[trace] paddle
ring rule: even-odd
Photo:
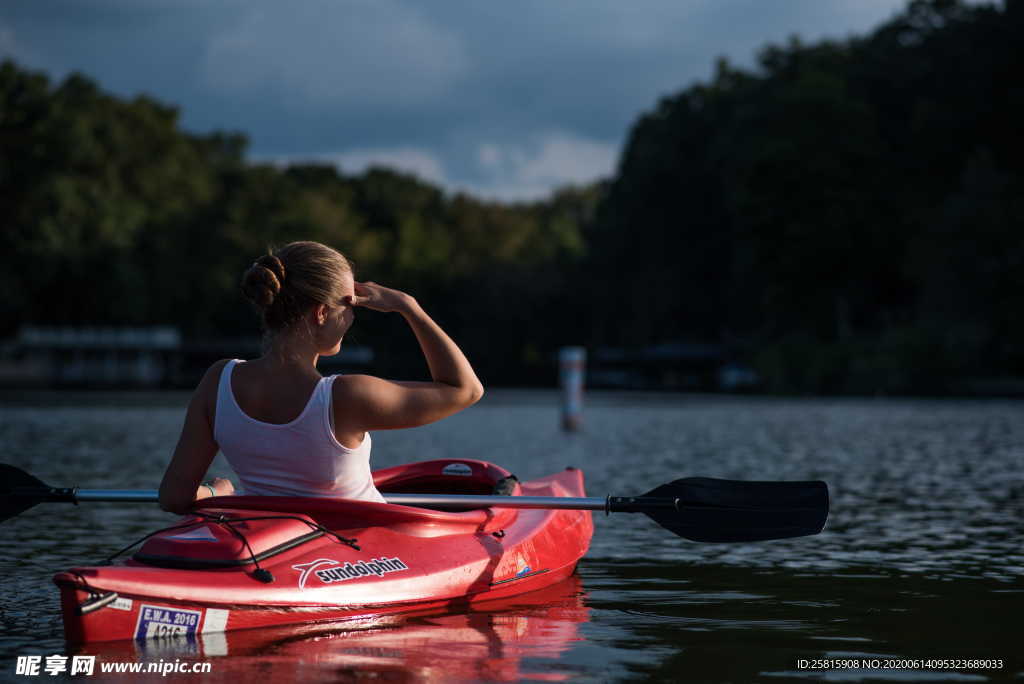
[[[403,494],[384,493],[387,503],[394,504],[463,509],[489,506],[511,508],[601,510],[607,512],[640,512],[680,537],[701,542],[742,542],[786,538],[817,534],[823,529],[828,514],[829,502],[827,485],[820,481],[771,482],[739,481],[698,477],[690,477],[664,484],[638,497],[557,497]],[[96,501],[117,502],[157,502],[159,497],[155,490],[93,490],[52,487],[13,465],[0,464],[0,523],[39,503]]]

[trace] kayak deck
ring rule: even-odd
[[[131,558],[110,566],[74,568],[53,577],[61,592],[66,639],[72,642],[178,637],[259,627],[372,617],[495,600],[544,588],[568,576],[588,549],[593,527],[589,511],[491,508],[455,512],[371,502],[306,498],[232,496],[202,500],[202,508],[149,539]],[[575,468],[520,484],[504,469],[484,461],[443,459],[375,471],[375,483],[383,493],[410,492],[457,494],[489,494],[497,487],[507,495],[571,497],[584,496],[583,473]]]

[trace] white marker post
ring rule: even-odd
[[[560,382],[562,390],[562,426],[564,431],[576,431],[582,426],[583,391],[585,371],[586,349],[582,347],[564,347],[559,350]]]

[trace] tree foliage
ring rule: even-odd
[[[238,279],[249,262],[268,248],[297,239],[318,240],[338,247],[356,263],[358,276],[411,290],[478,352],[475,356],[487,376],[508,381],[550,375],[540,351],[573,334],[556,309],[566,302],[567,273],[583,256],[582,224],[600,198],[596,188],[564,189],[549,201],[509,206],[453,195],[412,176],[377,167],[357,176],[344,175],[332,166],[298,165],[285,168],[245,162],[246,139],[236,134],[195,135],[179,130],[176,110],[143,96],[127,102],[104,93],[90,80],[76,73],[58,85],[7,60],[0,67],[0,197],[6,246],[0,276],[0,335],[9,335],[23,324],[103,325],[175,324],[193,338],[255,333],[255,320],[239,292]],[[354,336],[378,349],[384,372],[421,374],[424,369],[408,332],[388,317],[364,314]],[[542,327],[534,324],[539,317],[552,319]]]

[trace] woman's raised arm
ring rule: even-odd
[[[379,311],[401,313],[416,335],[430,372],[432,382],[396,382],[365,375],[340,376],[334,382],[335,417],[339,432],[347,432],[412,427],[436,421],[474,404],[484,395],[483,387],[465,356],[455,343],[430,317],[411,295],[370,282],[356,284],[351,304]]]

